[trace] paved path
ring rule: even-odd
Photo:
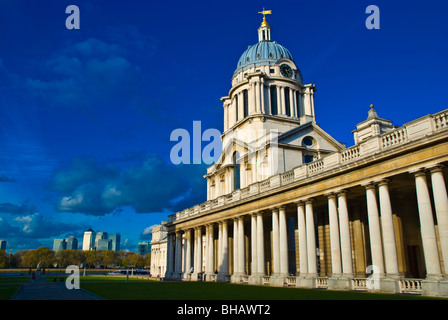
[[[48,282],[45,278],[41,278],[22,285],[12,300],[102,300],[102,298],[96,296],[85,291],[81,289],[67,289],[64,282]]]

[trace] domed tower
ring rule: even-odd
[[[314,98],[315,85],[310,84],[304,85],[301,73],[290,51],[271,39],[272,30],[266,20],[265,14],[271,11],[263,11],[263,20],[258,30],[258,42],[248,47],[240,57],[232,78],[232,86],[227,97],[222,98],[224,113],[224,132],[221,137],[223,150],[219,160],[207,169],[207,196],[209,201],[253,185],[252,190],[257,190],[257,183],[275,175],[285,172],[305,163],[317,160],[324,154],[343,149],[342,145],[325,132],[315,123]]]
[[[262,126],[254,126],[258,128],[262,127],[267,130],[274,128],[285,131],[305,123],[315,121],[314,106],[314,97],[315,85],[304,85],[301,73],[290,51],[276,42],[271,40],[272,31],[264,15],[262,23],[258,30],[258,42],[250,46],[243,53],[239,59],[232,78],[232,87],[229,92],[228,96],[222,98],[224,109],[224,130],[241,128],[258,121],[263,122]]]

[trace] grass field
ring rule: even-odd
[[[435,300],[426,297],[407,295],[392,295],[357,292],[335,291],[292,288],[258,286],[205,282],[162,282],[151,280],[145,280],[129,277],[127,282],[125,276],[91,276],[80,276],[81,288],[107,300]],[[22,283],[29,282],[29,277],[13,276],[15,277],[0,277],[0,300],[8,300],[12,298]],[[45,276],[48,281],[65,281],[65,276],[49,274]]]
[[[92,279],[81,280],[81,288],[109,300],[415,300],[428,299],[423,297],[406,295],[394,295],[378,294],[357,292],[335,291],[303,289],[293,288],[270,287],[204,282],[167,282],[145,281],[131,281],[127,282],[119,281],[100,281]]]

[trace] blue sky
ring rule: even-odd
[[[443,0],[415,1],[322,1],[228,1],[224,3],[197,1],[55,1],[0,1],[0,239],[6,239],[13,252],[45,246],[52,248],[53,239],[76,235],[81,242],[83,231],[89,228],[110,233],[121,233],[123,249],[136,251],[138,242],[148,239],[147,231],[170,214],[206,200],[205,165],[172,165],[169,158],[171,148],[170,133],[179,127],[192,131],[193,121],[201,121],[203,131],[209,128],[223,129],[223,112],[220,98],[227,95],[238,59],[245,49],[257,41],[257,30],[263,17],[257,13],[264,7],[274,13],[266,18],[273,30],[271,37],[291,51],[306,83],[316,83],[315,104],[317,123],[339,141],[352,145],[355,125],[366,118],[370,103],[374,104],[380,116],[392,120],[396,126],[448,107],[447,73],[448,41],[447,2]],[[80,30],[69,30],[65,27],[66,7],[73,4],[80,8]],[[369,30],[365,27],[366,7],[373,4],[380,8],[380,30]]]

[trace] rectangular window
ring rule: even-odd
[[[299,92],[297,92],[299,91],[295,92],[296,106],[296,111],[297,117],[300,117],[301,116],[300,111],[300,102],[301,96]]]
[[[306,163],[310,163],[314,161],[314,159],[313,155],[304,155],[303,162],[303,163],[308,164]]]
[[[271,105],[271,114],[273,115],[277,115],[278,113],[277,96],[277,90],[276,86],[272,86],[270,87]]]
[[[285,88],[285,109],[286,109],[285,111],[287,116],[288,116],[292,115],[290,113],[290,92],[289,88]]]
[[[245,90],[243,92],[244,113],[244,117],[247,117],[249,114],[249,107],[248,96],[248,92],[249,91]]]
[[[238,108],[238,95],[235,95],[235,112],[236,118],[235,116],[236,122],[238,122],[238,118],[239,116],[238,111],[239,113]]]

